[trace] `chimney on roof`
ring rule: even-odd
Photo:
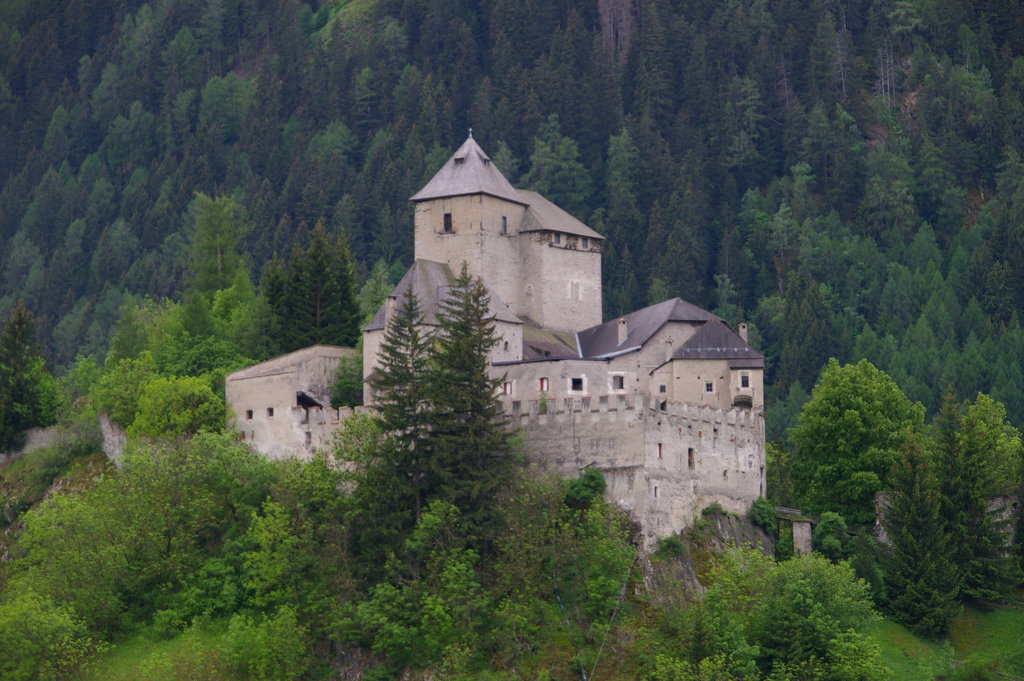
[[[618,320],[617,324],[618,336],[618,344],[621,345],[626,339],[628,335],[628,328],[627,321],[626,317],[623,317]]]
[[[744,342],[748,342],[748,336],[747,325],[745,322],[741,322],[738,326],[738,333],[741,338]]]

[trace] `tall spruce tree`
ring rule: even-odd
[[[286,322],[288,308],[285,300],[287,288],[287,276],[282,261],[275,255],[264,268],[260,286],[260,294],[265,302],[264,312],[267,317],[263,324],[266,330],[267,340],[267,351],[270,356],[275,356],[284,352],[287,345],[286,332],[288,326]]]
[[[18,436],[29,427],[49,425],[55,421],[57,401],[57,389],[53,378],[46,372],[40,346],[36,337],[36,321],[22,301],[18,300],[0,331],[0,451],[17,443]]]
[[[489,296],[482,282],[470,276],[464,266],[438,312],[440,332],[435,345],[432,364],[431,399],[434,411],[432,432],[434,464],[432,474],[438,478],[440,497],[457,505],[482,533],[484,543],[495,525],[498,515],[492,504],[496,493],[505,482],[514,459],[511,435],[500,421],[500,408],[497,396],[501,378],[491,378],[489,371],[489,352],[498,342],[489,305]]]
[[[389,463],[407,498],[413,502],[414,517],[418,520],[425,494],[432,492],[428,470],[431,445],[430,436],[432,416],[429,388],[429,359],[431,348],[431,335],[426,333],[418,300],[411,290],[393,317],[388,321],[379,354],[379,366],[371,384],[374,391],[378,415],[382,428],[391,435]]]
[[[945,531],[940,513],[942,499],[933,469],[915,435],[911,432],[891,473],[892,489],[881,520],[890,540],[892,549],[886,562],[886,573],[890,591],[889,608],[895,618],[912,628],[928,636],[944,635],[951,618],[957,613],[960,575],[950,556],[950,541]]]
[[[1020,582],[1021,574],[1017,559],[1012,552],[1013,531],[994,497],[1001,491],[999,457],[1008,444],[1019,458],[1020,440],[1018,433],[1015,443],[1006,441],[1008,427],[1000,415],[987,408],[992,401],[981,393],[963,416],[954,403],[952,393],[947,390],[940,413],[937,457],[942,501],[942,518],[951,543],[950,554],[962,575],[962,595],[966,598],[984,603],[1002,599]]]

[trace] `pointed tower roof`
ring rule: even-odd
[[[473,138],[471,129],[469,135],[463,144],[425,186],[409,199],[414,202],[463,195],[486,194],[524,205],[528,203],[507,180]]]

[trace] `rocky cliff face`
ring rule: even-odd
[[[712,556],[730,546],[751,545],[770,555],[774,553],[774,543],[771,538],[744,516],[715,511],[702,516],[701,520],[683,534],[663,542],[661,550],[647,559],[645,565],[644,585],[649,594],[658,601],[669,603],[688,600],[694,592],[702,592]]]

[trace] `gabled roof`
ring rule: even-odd
[[[528,205],[519,232],[542,231],[555,231],[600,240],[605,239],[601,235],[538,193],[530,190],[517,190]]]
[[[392,292],[389,297],[394,297],[396,310],[404,303],[409,291],[413,291],[419,303],[425,324],[437,326],[439,322],[437,317],[441,302],[448,298],[456,278],[448,265],[427,260],[417,259],[412,265]],[[489,292],[490,298],[488,317],[501,321],[522,324],[522,320],[511,312],[508,305],[498,298],[493,292]],[[364,330],[369,331],[385,329],[385,303],[378,310]]]
[[[426,185],[409,199],[414,202],[463,195],[486,194],[521,204],[527,203],[493,163],[472,137],[472,133],[457,151],[456,151]]]
[[[716,318],[703,325],[699,331],[679,347],[672,355],[672,359],[689,360],[721,359],[730,360],[730,368],[763,368],[764,364],[763,356],[755,350],[735,332]]]
[[[355,349],[330,345],[312,345],[233,372],[226,376],[227,381],[241,380],[273,375],[294,370],[297,365],[319,358],[328,358],[335,359],[354,354]]]
[[[680,298],[675,298],[626,314],[627,338],[620,344],[618,338],[618,324],[621,317],[577,333],[583,357],[590,358],[600,358],[627,350],[640,348],[663,326],[669,322],[680,322],[701,323],[720,318]]]
[[[571,332],[556,332],[540,328],[528,322],[523,328],[523,360],[559,359],[577,359],[579,355],[577,350],[575,334]]]

